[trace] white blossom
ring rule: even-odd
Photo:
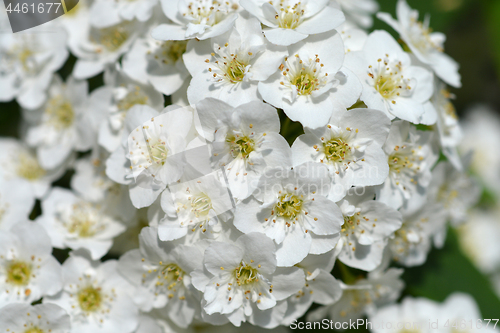
[[[433,237],[446,230],[446,212],[442,204],[434,202],[426,202],[422,205],[408,205],[400,209],[403,219],[403,223],[401,228],[394,232],[394,237],[389,240],[389,246],[393,260],[401,265],[409,267],[421,265],[425,262],[432,245]]]
[[[327,166],[332,180],[332,184],[329,198],[334,201],[341,200],[352,186],[365,186],[382,184],[388,176],[389,168],[386,155],[382,148],[389,132],[390,122],[380,111],[367,109],[354,109],[335,114],[330,118],[327,125],[313,130],[306,128],[304,135],[299,136],[292,146],[292,153],[293,165],[299,165],[305,162],[314,162],[321,163]]]
[[[335,249],[340,261],[349,266],[368,271],[375,269],[382,263],[383,253],[390,236],[402,226],[402,218],[401,213],[374,199],[375,195],[373,188],[365,188],[355,187],[350,190],[345,198],[338,203],[343,213],[344,221],[341,231],[341,238]]]
[[[282,0],[278,1],[254,0],[240,0],[241,6],[252,15],[256,17],[265,26],[264,33],[267,39],[274,44],[287,46],[298,42],[305,39],[310,35],[318,34],[332,30],[344,22],[345,18],[343,12],[331,5],[329,0]]]
[[[431,170],[438,158],[437,151],[432,139],[432,132],[428,131],[420,131],[406,121],[395,121],[392,124],[388,138],[383,147],[384,150],[388,156],[389,170],[389,176],[385,182],[378,190],[377,199],[391,207],[398,209],[405,203],[410,200],[416,200],[425,196],[426,190],[431,180]]]
[[[247,197],[255,190],[260,176],[267,168],[291,165],[291,152],[288,144],[279,133],[280,127],[279,119],[275,109],[267,104],[257,101],[244,104],[235,108],[221,101],[211,98],[206,98],[196,105],[201,124],[201,134],[211,145],[213,150],[212,161],[214,170],[223,167],[227,178],[230,190],[234,198],[241,200]]]
[[[52,251],[51,240],[43,228],[37,223],[25,220],[21,220],[8,231],[1,231],[0,236],[0,308],[5,305],[11,303],[24,303],[29,304],[39,299],[44,296],[53,295],[59,292],[62,287],[62,279],[61,266],[58,262],[52,255]]]
[[[32,210],[35,203],[35,198],[34,194],[31,190],[30,184],[13,180],[5,180],[0,178],[0,231],[8,231],[9,229],[20,221],[27,220]]]
[[[123,71],[133,79],[145,85],[149,83],[158,91],[166,95],[171,95],[180,90],[183,84],[188,81],[189,73],[184,64],[183,55],[186,50],[187,41],[160,41],[153,39],[148,32],[146,36],[138,38],[131,47],[130,51],[125,54],[122,60]],[[178,104],[174,100],[172,104]]]
[[[147,82],[143,84],[132,79],[118,66],[107,68],[104,78],[105,86],[99,88],[92,92],[91,97],[91,102],[92,112],[96,114],[95,118],[102,119],[98,127],[98,140],[99,144],[110,152],[113,152],[119,145],[124,134],[125,120],[128,111],[135,105],[147,105],[157,110],[163,109],[164,101],[162,94],[156,90],[150,85]]]
[[[341,211],[337,205],[326,197],[329,191],[331,181],[326,168],[322,164],[306,163],[291,169],[276,168],[268,170],[262,175],[257,188],[253,196],[243,201],[236,207],[234,223],[235,227],[244,233],[259,232],[266,234],[269,238],[273,239],[277,246],[276,256],[278,266],[292,266],[300,262],[309,254],[321,254],[329,251],[335,247],[339,238],[340,226],[343,220]]]
[[[376,30],[369,35],[362,51],[350,52],[346,55],[345,66],[354,72],[359,79],[363,87],[360,99],[370,108],[383,111],[392,121],[395,117],[415,123],[432,124],[427,113],[434,111],[429,101],[433,93],[433,74],[425,68],[412,65],[411,56],[404,52],[400,45],[386,31]]]
[[[192,283],[199,290],[203,292],[202,308],[207,315],[220,314],[236,326],[240,326],[242,322],[249,321],[253,324],[269,328],[277,326],[280,322],[283,316],[277,305],[277,301],[284,299],[296,292],[303,286],[304,273],[299,268],[282,271],[276,266],[276,249],[272,240],[259,233],[252,233],[241,236],[232,244],[213,241],[205,251],[203,262],[203,269],[197,270],[192,274]]]
[[[340,282],[335,279],[330,273],[334,265],[336,258],[331,252],[319,255],[309,255],[299,263],[295,265],[304,271],[305,278],[304,287],[291,297],[287,298],[287,309],[282,324],[288,326],[296,319],[302,317],[309,308],[313,302],[318,304],[327,305],[332,304],[338,301],[342,295],[343,290]]]
[[[142,32],[144,25],[137,20],[123,21],[107,27],[98,27],[92,26],[88,20],[84,19],[79,22],[77,29],[73,29],[72,36],[69,40],[69,48],[78,58],[73,70],[73,76],[78,79],[86,79],[95,76],[104,70],[106,66],[114,64],[119,58],[119,57],[129,49],[134,41]]]
[[[25,111],[25,116],[28,120],[33,119],[26,136],[26,142],[31,146],[36,148],[37,156],[41,166],[46,169],[53,169],[64,163],[73,151],[85,151],[90,149],[95,141],[96,133],[89,110],[88,93],[88,85],[86,81],[80,81],[70,77],[64,84],[59,76],[54,76],[48,91],[48,99],[39,109],[32,111]]]
[[[54,296],[44,298],[43,304],[56,304],[67,311],[71,319],[71,333],[97,332],[116,333],[133,333],[138,324],[138,311],[129,294],[130,286],[117,271],[118,262],[114,259],[102,263],[95,261],[91,261],[81,254],[71,253],[70,257],[63,263],[63,291]]]
[[[166,214],[164,218],[159,222],[158,231],[159,238],[164,241],[171,241],[185,237],[186,244],[193,244],[201,238],[217,238],[218,234],[222,229],[221,223],[226,223],[232,216],[232,211],[234,204],[234,200],[231,196],[229,191],[222,176],[213,173],[199,178],[170,185],[169,188],[162,193],[161,202],[162,208]]]
[[[232,28],[238,16],[237,12],[240,8],[237,1],[231,0],[224,1],[220,0],[160,0],[164,14],[173,22],[168,24],[161,24],[152,31],[153,38],[164,41],[173,40],[178,40],[197,39],[202,40],[218,36],[226,32]]]
[[[343,292],[341,299],[337,302],[327,306],[323,306],[311,312],[307,317],[308,320],[315,321],[320,321],[327,317],[336,322],[344,323],[345,322],[353,321],[375,312],[378,307],[392,303],[398,299],[404,286],[404,282],[400,278],[403,272],[402,269],[391,268],[387,270],[378,270],[369,273],[366,279],[360,279],[351,284],[342,284]]]
[[[397,20],[393,19],[388,13],[378,13],[377,17],[386,22],[399,33],[401,38],[406,44],[413,54],[422,62],[430,66],[439,78],[448,84],[457,88],[461,87],[461,78],[458,72],[459,65],[451,57],[444,53],[444,44],[446,37],[443,33],[433,32],[429,25],[430,23],[430,17],[426,16],[423,22],[418,20],[419,15],[418,11],[411,9],[405,0],[398,0],[397,7]]]
[[[71,332],[71,325],[69,316],[63,308],[53,304],[38,304],[34,306],[28,304],[16,303],[11,303],[2,308],[0,314],[0,330],[10,332],[30,332],[37,333],[42,332],[63,333],[67,333]]]
[[[267,42],[262,33],[260,22],[254,18],[246,19],[242,17],[236,21],[233,29],[229,32],[209,40],[200,41],[192,40],[187,44],[187,51],[183,56],[187,68],[193,77],[187,91],[189,102],[194,105],[206,97],[212,97],[217,98],[235,107],[256,100],[261,99],[258,93],[258,83],[267,79],[277,71],[284,57],[288,54],[285,47],[278,47]]]
[[[196,269],[201,269],[202,261],[202,252],[195,247],[163,242],[158,239],[158,232],[156,228],[147,227],[142,230],[139,237],[140,249],[129,251],[120,258],[118,269],[122,276],[132,284],[136,290],[134,300],[141,310],[148,312],[153,308],[159,308],[164,313],[177,325],[185,328],[191,323],[196,313],[200,311],[199,292],[192,286],[190,274]]]
[[[67,168],[74,160],[74,155],[72,155],[63,163],[54,169],[49,170],[42,168],[38,160],[34,151],[21,142],[10,138],[0,138],[0,177],[8,181],[12,181],[21,183],[28,184],[30,192],[37,198],[43,198],[49,189],[51,183],[60,177],[65,172]]]
[[[338,114],[355,103],[360,95],[361,91],[361,84],[353,72],[343,66],[344,56],[344,49],[342,39],[336,31],[311,36],[287,49],[289,54],[279,66],[279,71],[275,73],[265,81],[259,83],[259,91],[264,100],[278,108],[283,109],[287,116],[292,120],[301,122],[303,126],[314,128],[326,125],[332,114]]]
[[[42,214],[36,221],[43,226],[51,238],[53,247],[64,249],[68,247],[72,249],[86,249],[90,254],[93,260],[97,260],[106,254],[112,245],[112,239],[125,230],[125,226],[115,218],[107,214],[106,207],[99,204],[86,201],[75,196],[71,191],[64,189],[55,187],[42,202]]]
[[[67,33],[55,24],[50,23],[42,27],[36,28],[32,31],[25,31],[17,33],[2,33],[0,37],[0,86],[0,101],[9,101],[15,98],[23,108],[32,109],[40,107],[45,101],[47,97],[45,92],[51,81],[54,72],[61,68],[69,55],[66,46]]]

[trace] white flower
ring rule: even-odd
[[[156,110],[164,109],[164,99],[161,93],[155,90],[152,86],[147,83],[143,84],[130,78],[118,65],[106,69],[104,79],[105,85],[93,91],[91,95],[91,107],[96,119],[100,120],[99,129],[98,141],[100,145],[110,152],[113,152],[119,145],[124,134],[125,120],[128,111],[135,105],[147,105]]]
[[[478,202],[480,198],[482,190],[477,180],[465,172],[457,170],[453,165],[448,162],[441,162],[432,169],[432,178],[428,190],[428,196],[443,206],[452,225],[457,226],[466,221],[468,210]]]
[[[168,189],[163,192],[161,200],[162,208],[166,214],[159,224],[158,229],[159,238],[164,241],[169,241],[186,237],[187,244],[193,244],[203,237],[215,238],[221,227],[220,223],[224,223],[233,216],[231,212],[234,204],[228,189],[224,183],[224,179],[215,173],[213,173],[202,177],[188,181],[181,181],[180,183],[170,185]]]
[[[90,7],[89,18],[90,24],[95,27],[102,28],[117,24],[124,20],[129,21],[136,19],[141,22],[144,22],[150,19],[157,4],[158,4],[158,0],[140,0],[122,1],[98,0],[92,3]],[[156,10],[160,10],[158,6]]]
[[[252,15],[258,18],[261,23],[265,26],[264,33],[267,39],[274,44],[287,46],[298,42],[306,38],[310,35],[331,31],[344,22],[345,18],[342,11],[329,4],[329,0],[281,0],[277,1],[255,0],[240,0],[240,4],[244,8]]]
[[[372,188],[363,188],[357,187],[349,190],[346,198],[338,203],[342,211],[344,218],[344,223],[341,230],[341,237],[339,242],[336,247],[335,252],[338,253],[339,260],[349,266],[366,271],[370,271],[376,268],[382,263],[383,253],[390,236],[402,226],[402,218],[401,213],[374,199],[375,193]]]
[[[196,38],[202,40],[218,36],[230,30],[238,16],[236,13],[239,8],[237,1],[233,0],[162,0],[161,3],[164,14],[172,21],[172,24],[161,24],[152,31],[153,38],[164,41],[173,40],[184,40]]]
[[[388,138],[383,148],[388,156],[389,170],[389,177],[385,182],[378,190],[377,199],[391,207],[398,209],[407,201],[418,196],[423,196],[431,180],[431,170],[438,158],[438,155],[432,140],[432,132],[428,131],[419,131],[413,126],[407,122],[403,121],[395,121],[392,124]]]
[[[56,25],[50,23],[29,32],[11,33],[2,33],[0,37],[0,86],[0,101],[11,101],[14,97],[23,108],[34,109],[39,107],[47,100],[45,92],[51,81],[53,73],[63,65],[69,54],[66,48],[67,33]]]
[[[287,305],[287,309],[282,325],[288,326],[296,319],[302,317],[311,306],[313,302],[318,304],[327,305],[333,304],[339,300],[342,294],[342,290],[341,283],[334,278],[330,273],[333,268],[336,258],[331,251],[321,255],[309,255],[303,260],[295,266],[303,270],[305,274],[305,283],[302,289],[294,295],[286,299]]]
[[[87,81],[78,81],[70,77],[65,85],[59,76],[54,76],[48,91],[48,99],[40,108],[34,111],[25,111],[25,117],[29,120],[34,117],[39,118],[27,129],[26,142],[37,150],[37,156],[41,166],[46,169],[53,169],[61,165],[70,155],[74,151],[84,151],[89,150],[95,140],[96,132],[92,125],[92,121],[88,106],[88,86]]]
[[[266,168],[282,166],[289,166],[291,162],[291,153],[289,145],[279,133],[280,127],[278,114],[274,108],[260,101],[254,101],[234,108],[223,102],[212,98],[206,98],[196,105],[201,124],[203,137],[212,144],[213,152],[212,160],[214,164],[214,170],[224,167],[229,187],[234,198],[241,200],[249,196],[257,185],[259,177]]]
[[[189,74],[184,64],[183,55],[186,50],[187,41],[158,41],[152,38],[149,32],[145,37],[137,38],[129,52],[125,54],[122,60],[123,70],[127,75],[145,85],[149,83],[158,91],[166,95],[171,95],[180,90],[181,86],[188,80]],[[177,104],[173,100],[173,104]]]
[[[334,248],[339,238],[340,226],[343,220],[339,207],[332,201],[326,198],[330,188],[331,181],[326,167],[320,164],[306,163],[291,170],[287,168],[279,168],[267,170],[261,177],[256,191],[253,196],[238,204],[235,213],[234,226],[244,233],[255,232],[262,232],[277,243],[276,257],[278,266],[292,266],[300,262],[309,254],[321,254],[329,251]]]
[[[196,269],[201,269],[202,261],[202,253],[197,248],[178,244],[161,242],[158,238],[158,232],[156,228],[147,227],[142,230],[139,237],[140,249],[129,251],[121,257],[118,263],[118,269],[122,276],[130,282],[136,290],[134,300],[139,306],[141,310],[147,312],[154,308],[160,308],[163,313],[178,326],[185,328],[192,322],[193,318],[200,310],[198,291],[192,286],[190,274]]]
[[[130,163],[131,175],[136,182],[137,186],[129,188],[132,202],[137,209],[148,206],[157,198],[159,194],[166,186],[179,180],[183,174],[186,163],[185,153],[188,143],[188,136],[192,129],[193,113],[185,109],[174,106],[164,110],[167,112],[152,117],[141,125],[132,130],[128,137],[128,152],[126,156]],[[155,113],[152,109],[143,106],[142,109],[136,108],[136,114],[143,110],[150,113]],[[133,113],[130,119],[134,117]]]
[[[393,260],[399,264],[408,267],[417,266],[423,264],[426,260],[428,252],[430,251],[433,238],[441,238],[437,243],[444,243],[443,236],[438,234],[446,232],[447,215],[442,204],[427,201],[422,205],[408,205],[400,209],[403,219],[402,227],[394,233],[394,237],[389,240],[389,246]]]
[[[346,17],[346,20],[352,24],[356,24],[363,28],[370,28],[373,24],[373,19],[372,15],[378,11],[379,7],[378,3],[374,0],[334,0],[339,4]]]
[[[454,166],[458,169],[462,169],[463,167],[457,152],[457,148],[461,143],[463,135],[459,120],[454,107],[450,100],[450,99],[455,97],[447,90],[446,85],[437,79],[435,81],[434,96],[430,98],[437,115],[437,127],[439,136],[439,140],[443,153]]]
[[[9,230],[14,225],[23,220],[27,220],[32,210],[35,203],[35,197],[30,185],[25,182],[21,182],[13,180],[5,180],[0,177],[0,232]]]
[[[69,39],[69,47],[78,59],[73,70],[73,76],[78,79],[86,79],[94,76],[103,71],[106,65],[114,64],[119,58],[124,53],[128,50],[134,41],[142,32],[144,25],[136,20],[126,21],[121,22],[108,27],[93,27],[86,19],[79,21],[78,28],[73,31],[74,36]]]
[[[387,32],[377,30],[369,35],[362,51],[347,53],[345,61],[345,66],[354,72],[362,83],[363,88],[361,99],[370,108],[384,111],[390,119],[398,118],[415,123],[427,122],[427,112],[434,112],[429,101],[433,93],[433,76],[431,72],[421,67],[413,66],[410,56],[404,52],[400,45]],[[428,107],[432,111],[427,111]]]
[[[331,305],[321,307],[313,311],[307,316],[307,320],[312,321],[320,321],[327,317],[335,322],[348,323],[364,317],[368,314],[373,313],[377,308],[386,304],[395,302],[399,297],[404,287],[404,283],[400,277],[403,273],[402,269],[391,268],[387,270],[379,270],[369,273],[367,278],[358,280],[355,283],[346,285],[342,283],[343,293],[341,299],[337,302]]]
[[[361,85],[356,76],[348,69],[343,67],[344,55],[344,49],[342,39],[336,31],[310,36],[307,40],[298,43],[288,48],[289,55],[279,67],[279,71],[274,74],[265,81],[259,83],[259,91],[265,101],[284,111],[290,119],[301,122],[306,127],[315,128],[326,125],[332,114],[340,113],[357,101],[361,91]]]
[[[58,333],[67,333],[71,332],[71,326],[69,316],[63,308],[53,304],[38,304],[34,306],[28,304],[15,303],[4,306],[1,310],[0,315],[0,330],[3,332],[16,332],[39,333],[45,332]]]
[[[306,134],[299,136],[292,146],[292,153],[293,165],[299,165],[307,161],[322,163],[327,166],[332,180],[332,186],[328,197],[333,201],[337,201],[343,198],[348,190],[353,186],[365,186],[382,184],[386,180],[389,170],[386,153],[381,149],[389,134],[390,121],[379,111],[367,109],[355,109],[333,114],[327,125],[313,130],[306,128],[304,130]]]
[[[192,273],[192,284],[203,293],[202,308],[207,315],[220,314],[224,316],[236,326],[240,326],[242,322],[249,321],[253,324],[269,328],[277,326],[280,321],[270,320],[268,316],[274,317],[281,314],[272,312],[278,301],[288,297],[303,287],[304,273],[298,268],[282,271],[276,268],[276,250],[273,241],[261,233],[250,233],[239,237],[234,244],[213,241],[205,251],[203,263],[203,270],[197,270]]]
[[[130,286],[117,271],[118,262],[114,260],[108,260],[103,263],[89,260],[85,257],[72,253],[63,265],[64,286],[62,291],[54,296],[44,298],[43,303],[54,303],[67,311],[71,319],[72,333],[104,332],[109,333],[132,333],[138,325],[138,311],[129,295]]]
[[[0,141],[0,177],[4,179],[29,184],[29,190],[35,197],[41,199],[48,191],[52,182],[60,177],[64,173],[68,166],[74,159],[74,155],[70,156],[65,162],[56,168],[51,170],[47,170],[41,167],[34,151],[30,149],[20,142],[9,138],[2,138]]]
[[[421,61],[431,67],[438,77],[450,85],[457,88],[461,87],[461,78],[458,72],[459,65],[450,57],[444,53],[444,43],[447,37],[443,34],[438,32],[433,32],[429,26],[430,18],[428,15],[423,22],[418,21],[419,12],[410,8],[405,0],[398,0],[397,7],[397,21],[392,18],[389,13],[378,13],[377,17],[387,23],[399,33],[401,38],[406,44],[413,54]]]
[[[46,230],[51,238],[53,247],[63,249],[68,247],[75,250],[81,248],[86,249],[95,261],[106,254],[112,245],[112,239],[125,230],[125,226],[107,214],[105,209],[109,207],[102,207],[98,204],[92,203],[78,198],[70,191],[65,189],[54,187],[50,193],[42,202],[42,210],[43,214],[37,220]]]
[[[473,151],[472,160],[470,166],[471,170],[480,177],[485,187],[499,195],[500,193],[500,174],[498,171],[500,168],[500,154],[492,153],[500,150],[500,133],[497,128],[500,128],[500,118],[496,111],[485,105],[477,105],[467,110],[466,115],[461,123],[464,135],[459,147],[460,153],[466,154]]]
[[[454,333],[477,332],[484,332],[489,333],[498,332],[498,329],[495,329],[495,320],[488,322],[481,314],[477,303],[471,295],[459,292],[454,292],[445,299],[443,303],[440,304],[439,315],[439,330],[446,333],[456,332]]]
[[[235,107],[262,98],[258,95],[257,86],[258,82],[266,80],[271,75],[276,72],[283,58],[288,54],[285,47],[278,47],[267,42],[262,34],[260,22],[254,18],[247,19],[239,18],[235,23],[234,29],[220,36],[204,41],[191,40],[188,44],[187,51],[184,55],[186,66],[193,77],[187,92],[190,103],[194,104],[206,97],[212,97],[217,98]]]
[[[369,321],[373,323],[371,331],[375,333],[396,332],[403,330],[410,330],[417,333],[434,332],[448,333],[455,332],[496,332],[492,325],[486,325],[488,322],[484,320],[479,311],[477,304],[470,295],[458,292],[449,295],[444,302],[440,304],[434,301],[424,298],[418,298],[406,297],[401,303],[388,306],[382,308],[374,314],[369,316]]]
[[[431,328],[431,322],[436,322],[439,311],[439,304],[428,299],[422,298],[413,298],[408,296],[399,304],[390,305],[380,309],[375,313],[370,315],[369,320],[373,324],[371,331],[378,333],[387,332],[395,332],[405,329],[420,333],[436,331],[434,327]],[[438,332],[442,332],[440,329]]]
[[[74,167],[75,173],[71,179],[71,187],[83,200],[101,204],[110,215],[117,216],[123,221],[127,221],[132,220],[135,216],[136,210],[131,203],[127,186],[116,183],[108,178],[105,173],[105,162],[109,155],[103,148],[94,148],[90,156],[77,160]]]
[[[22,220],[14,225],[9,231],[1,231],[0,236],[0,308],[9,303],[19,302],[24,303],[31,303],[39,299],[44,296],[53,295],[60,291],[62,287],[62,283],[61,266],[55,258],[51,255],[52,251],[51,240],[43,228],[35,222]]]
[[[500,235],[500,212],[496,209],[492,211],[477,208],[469,212],[467,222],[458,228],[458,233],[460,246],[463,251],[479,270],[485,274],[490,274],[500,269],[500,244],[497,240]]]

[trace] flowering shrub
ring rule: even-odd
[[[456,228],[466,220],[466,211],[478,201],[481,187],[468,173],[471,157],[456,151],[463,136],[446,87],[461,87],[458,64],[444,52],[444,35],[433,31],[404,0],[397,0],[397,18],[378,11],[375,0],[160,0],[81,0],[76,9],[42,27],[51,33],[0,35],[0,101],[17,100],[23,111],[22,139],[0,138],[0,331],[33,333],[86,332],[121,333],[163,332],[241,327],[281,328],[294,324],[301,317],[319,321],[328,318],[340,323],[366,317],[372,320],[397,320],[399,316],[426,316],[433,311],[442,316],[481,316],[468,296],[456,295],[441,306],[407,298],[400,306],[395,304],[403,292],[402,269],[423,264],[432,246],[443,247],[449,221]],[[394,29],[400,40],[383,30],[369,32],[374,14]],[[68,58],[69,50],[76,58],[71,76],[64,80],[56,73]],[[74,169],[69,188],[53,185],[68,169]],[[103,72],[103,85],[89,93],[87,80]],[[51,253],[52,248],[72,250],[61,265]],[[473,310],[461,312],[453,308],[455,299]],[[41,202],[41,213],[29,216],[37,199]],[[331,273],[335,264],[346,274],[341,277]],[[5,27],[5,11],[0,22]]]

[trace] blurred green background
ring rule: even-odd
[[[454,103],[460,116],[464,115],[468,107],[477,103],[487,104],[500,111],[500,0],[407,0],[410,6],[420,11],[422,18],[425,12],[431,14],[431,25],[435,31],[444,32],[448,37],[445,47],[446,52],[461,64],[462,89],[451,89],[456,96]],[[476,299],[484,318],[500,318],[500,300],[493,291],[488,279],[482,275],[460,251],[456,233],[450,229],[445,247],[441,250],[433,249],[425,265],[406,270],[403,277],[407,285],[403,297],[407,295],[426,297],[441,302],[454,291],[461,291],[469,293]],[[11,136],[18,137],[21,116],[18,105],[14,102],[0,104],[0,136]],[[382,11],[395,15],[396,0],[378,0]],[[71,58],[67,64],[59,71],[64,78],[70,74],[75,58]],[[376,19],[374,29],[385,29],[397,37],[392,29],[383,22]],[[102,75],[92,79],[90,85],[92,90],[102,83]],[[57,185],[67,185],[70,177],[69,172]]]

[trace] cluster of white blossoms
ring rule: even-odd
[[[456,228],[467,219],[467,210],[479,200],[480,186],[469,174],[470,154],[457,151],[463,137],[448,87],[461,87],[458,64],[444,52],[444,34],[434,32],[404,0],[397,0],[397,18],[378,12],[376,0],[83,0],[65,16],[26,33],[0,34],[0,102],[16,99],[22,109],[21,139],[0,138],[0,331],[16,333],[161,333],[263,328],[286,327],[307,313],[314,320],[329,318],[338,321],[391,314],[405,286],[401,277],[405,267],[423,265],[432,246],[443,247],[449,223]],[[394,36],[383,30],[369,32],[375,14],[393,28]],[[71,52],[72,75],[63,79],[58,73]],[[61,265],[52,254],[53,248],[72,251]],[[89,79],[102,73],[103,85],[89,92]],[[69,188],[53,183],[73,169]],[[5,27],[5,12],[1,12],[0,27]],[[313,302],[321,306],[308,312]]]

